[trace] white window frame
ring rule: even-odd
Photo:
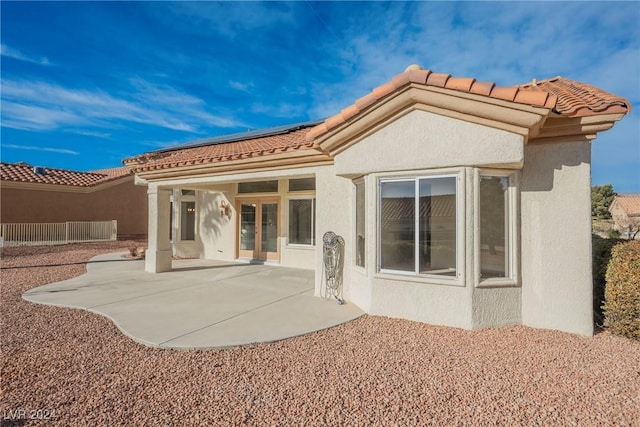
[[[466,278],[466,229],[465,220],[466,198],[466,170],[461,168],[445,169],[416,172],[403,174],[399,173],[391,174],[381,174],[377,176],[376,191],[377,212],[376,217],[376,237],[377,241],[376,256],[376,277],[394,280],[414,281],[423,283],[460,286],[464,287]],[[440,275],[415,273],[419,269],[416,267],[413,272],[383,269],[381,267],[381,254],[382,248],[381,225],[382,203],[380,187],[383,182],[395,182],[413,180],[418,188],[420,179],[439,178],[447,177],[456,177],[456,274],[454,278]],[[416,212],[414,218],[416,222],[415,229],[418,230],[419,216]],[[416,266],[419,264],[419,259],[416,253],[415,258]],[[415,206],[417,213],[420,206]],[[420,248],[416,247],[416,252]]]
[[[316,195],[297,195],[293,196],[287,197],[287,225],[286,229],[287,237],[287,247],[296,248],[315,248],[316,244],[316,200]],[[312,243],[310,244],[290,243],[290,224],[291,220],[290,213],[290,202],[293,200],[312,200]]]
[[[367,184],[365,178],[361,177],[353,180],[353,187],[352,192],[353,196],[352,223],[354,248],[352,252],[352,267],[366,274],[368,266],[368,256],[369,252],[367,249],[368,242],[367,217]],[[365,240],[364,257],[364,266],[357,265],[357,186],[362,184],[364,192],[364,236]]]
[[[508,287],[519,286],[520,281],[519,258],[519,202],[520,172],[513,170],[487,169],[482,169],[476,168],[474,171],[474,195],[473,199],[474,209],[474,216],[473,220],[475,225],[473,233],[474,245],[474,283],[475,287]],[[509,179],[509,184],[507,192],[508,198],[507,208],[508,210],[508,218],[506,226],[509,234],[506,252],[508,259],[507,263],[509,272],[508,277],[500,278],[493,278],[481,279],[480,240],[480,176],[486,176],[505,177]]]

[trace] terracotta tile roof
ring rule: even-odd
[[[551,94],[557,97],[556,105],[554,107],[554,111],[564,116],[575,117],[581,117],[593,115],[615,113],[621,113],[625,114],[631,111],[631,103],[625,99],[615,95],[611,94],[591,85],[560,77],[556,77],[550,79],[537,82],[533,82],[525,84],[519,86],[520,90],[525,90],[531,93],[546,93]]]
[[[614,113],[628,113],[631,109],[631,102],[621,97],[610,94],[594,86],[560,77],[508,87],[499,86],[491,82],[480,82],[473,78],[454,77],[449,74],[435,73],[429,70],[422,70],[418,65],[412,65],[388,82],[374,88],[372,92],[357,100],[353,104],[310,130],[306,137],[309,142],[345,122],[377,101],[402,87],[411,83],[485,96],[496,99],[550,109],[561,116],[576,117]]]
[[[6,181],[30,183],[51,184],[78,187],[91,187],[129,174],[133,171],[125,167],[115,168],[89,172],[72,171],[68,170],[42,167],[43,173],[36,173],[34,166],[24,163],[0,163],[0,181]]]
[[[508,87],[499,86],[491,82],[482,82],[472,78],[454,77],[449,74],[435,73],[429,70],[422,70],[418,65],[412,65],[388,82],[377,87],[370,93],[357,100],[337,114],[321,122],[313,122],[276,128],[276,132],[262,131],[251,132],[209,139],[182,146],[147,153],[123,160],[124,164],[139,172],[244,159],[272,154],[317,148],[315,144],[316,138],[339,126],[381,99],[408,84],[418,84],[484,96],[505,101],[545,108],[567,117],[577,117],[610,113],[628,113],[631,107],[629,102],[623,98],[612,95],[592,86],[559,77],[543,81]]]
[[[617,195],[614,200],[617,204],[625,211],[628,216],[640,216],[640,195]]]
[[[305,136],[309,128],[317,123],[313,121],[312,125],[293,126],[293,129],[286,129],[276,134],[260,135],[243,140],[235,139],[229,142],[200,143],[192,147],[181,148],[177,147],[171,149],[152,152],[124,160],[125,164],[133,168],[138,172],[143,171],[155,170],[173,167],[187,166],[257,157],[273,154],[309,149],[313,149],[313,142],[305,141]]]

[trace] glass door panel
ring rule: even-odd
[[[278,217],[279,213],[278,202],[270,200],[253,200],[249,201],[243,201],[238,204],[239,219],[238,224],[238,257],[245,258],[279,261],[278,239],[279,231]]]
[[[278,222],[278,207],[277,203],[263,203],[261,206],[262,219],[261,238],[261,252],[265,255],[269,252],[273,253],[277,252]]]
[[[257,204],[253,203],[242,203],[240,210],[240,231],[239,235],[240,243],[240,251],[251,251],[251,257],[253,257],[253,253],[255,249],[255,243],[257,231],[256,226],[256,222]]]

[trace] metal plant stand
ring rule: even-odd
[[[323,235],[323,260],[325,280],[325,286],[324,293],[321,292],[321,296],[325,298],[335,298],[341,304],[343,304],[342,291],[343,270],[344,260],[343,256],[344,250],[344,239],[330,230]]]

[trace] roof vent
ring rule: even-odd
[[[46,171],[44,167],[39,167],[37,166],[33,168],[34,173],[37,175],[46,175]]]

